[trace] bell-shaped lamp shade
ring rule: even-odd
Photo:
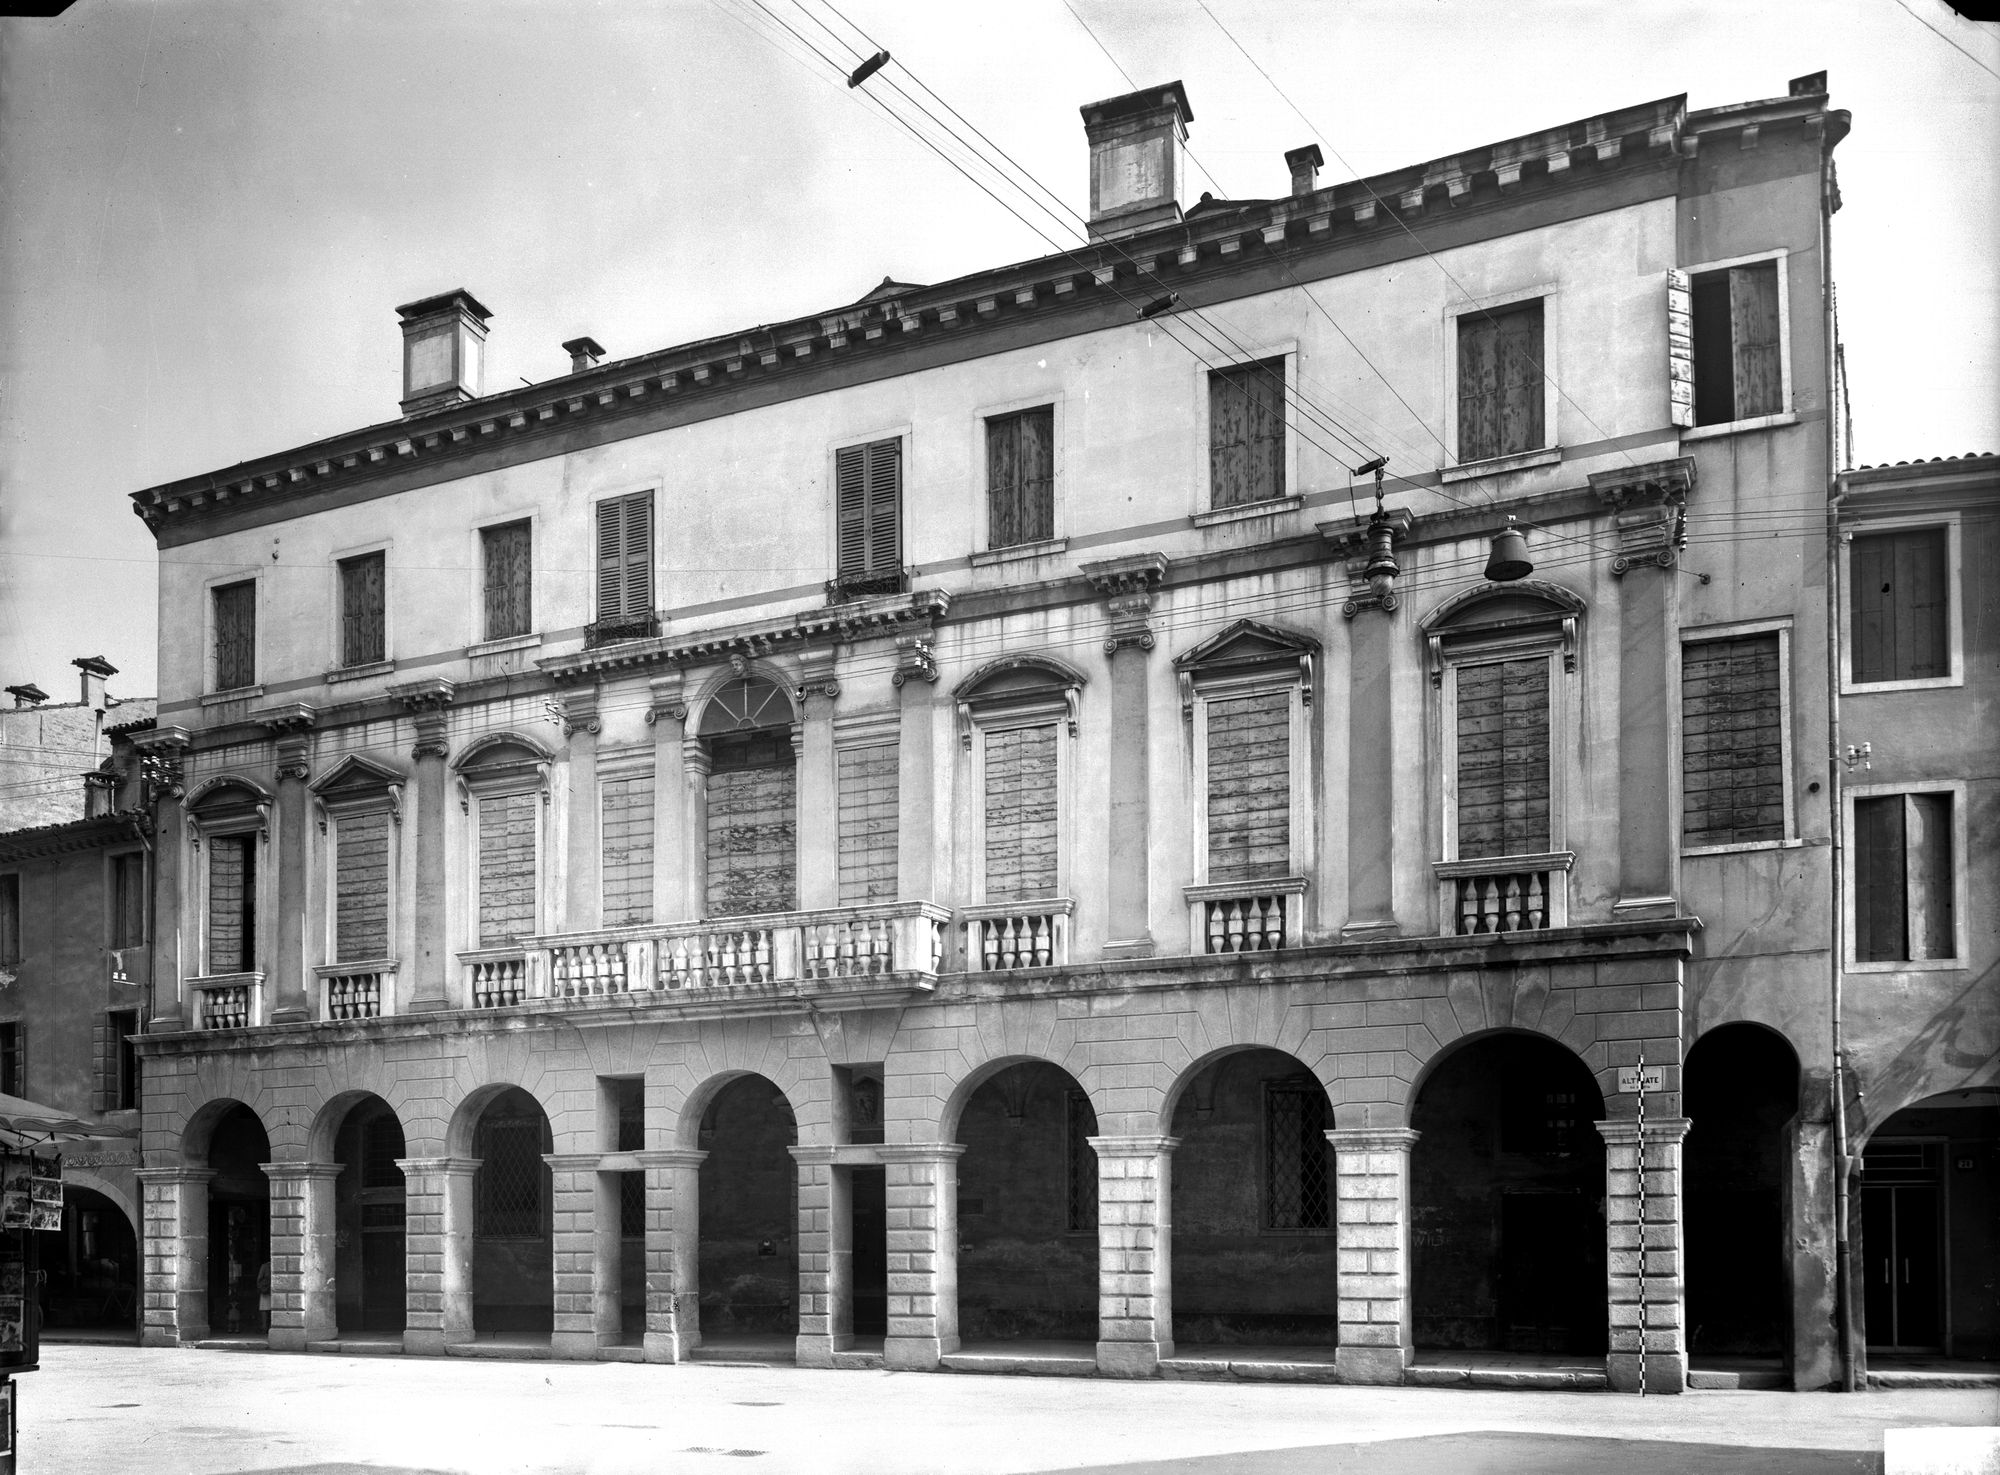
[[[1489,558],[1484,570],[1484,578],[1491,582],[1511,582],[1526,578],[1533,572],[1534,566],[1529,558],[1524,537],[1514,524],[1514,519],[1510,516],[1505,527],[1494,537]]]
[[[1394,552],[1394,532],[1391,520],[1379,508],[1369,525],[1370,544],[1369,558],[1364,570],[1364,577],[1372,590],[1391,610],[1396,578],[1400,571]]]

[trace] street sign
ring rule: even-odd
[[[1622,1067],[1618,1069],[1618,1089],[1620,1093],[1629,1094],[1660,1091],[1663,1087],[1663,1068],[1658,1066]]]

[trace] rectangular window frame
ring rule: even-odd
[[[1681,643],[1683,658],[1688,645],[1772,632],[1778,635],[1779,663],[1779,698],[1783,819],[1780,839],[1716,845],[1681,846],[1683,858],[1791,848],[1801,846],[1797,821],[1792,689],[1792,619],[1782,618],[1683,628]],[[1684,716],[1676,704],[1677,784],[1685,780]],[[1684,803],[1677,797],[1677,834],[1684,823]]]
[[[1299,341],[1288,337],[1229,353],[1208,354],[1193,370],[1191,382],[1191,432],[1189,483],[1193,493],[1189,513],[1191,525],[1200,527],[1293,511],[1304,505],[1299,466],[1301,435],[1298,428],[1299,380]],[[1237,506],[1217,507],[1212,496],[1210,382],[1213,371],[1234,369],[1271,360],[1282,360],[1284,383],[1284,493],[1276,498]]]
[[[363,973],[371,963],[393,968],[398,960],[398,934],[402,878],[400,792],[393,798],[385,791],[378,795],[325,803],[326,831],[322,880],[324,925],[323,956],[325,965]],[[338,931],[338,878],[342,820],[373,813],[387,814],[385,930],[386,955],[372,958],[345,958],[340,955]],[[384,1013],[389,1010],[385,990]]]
[[[19,964],[22,959],[22,939],[21,935],[22,913],[22,878],[19,872],[0,873],[0,964],[11,967]]]
[[[973,413],[969,455],[977,487],[973,500],[973,562],[975,566],[1012,562],[1064,551],[1068,540],[1065,510],[1067,407],[1063,394],[1044,394],[979,406]],[[1049,538],[994,547],[992,537],[988,450],[989,423],[1038,409],[1051,411],[1051,533]]]
[[[898,574],[915,564],[908,492],[911,485],[918,446],[913,422],[906,422],[858,434],[846,435],[827,442],[825,452],[827,566],[830,570],[829,589],[890,576],[886,571],[860,572],[844,569],[841,560],[839,461],[842,451],[893,440],[900,442],[897,500]],[[983,464],[984,447],[982,436],[979,453]],[[983,471],[979,479],[983,489]]]
[[[273,922],[270,892],[275,867],[268,863],[268,831],[263,820],[253,814],[218,822],[203,822],[195,855],[194,883],[200,963],[199,978],[239,977],[260,979],[266,974],[269,955],[268,930]],[[255,858],[253,883],[250,889],[249,945],[253,968],[220,973],[215,969],[211,935],[212,915],[210,896],[211,849],[217,840],[247,840],[251,842]]]
[[[391,621],[389,543],[384,540],[337,551],[331,560],[331,622],[329,645],[333,658],[329,663],[328,674],[331,679],[353,679],[394,669]],[[346,576],[347,566],[372,557],[382,559],[381,645],[379,653],[351,660],[347,639]]]
[[[1565,756],[1570,750],[1574,719],[1563,637],[1552,631],[1536,630],[1519,634],[1466,638],[1446,644],[1441,650],[1438,750],[1440,757],[1440,853],[1445,863],[1459,863],[1457,713],[1459,668],[1540,656],[1549,662],[1549,851],[1524,854],[1523,860],[1534,855],[1568,856],[1567,814],[1570,776]],[[1494,864],[1514,857],[1479,857],[1480,864]]]
[[[1843,970],[1853,975],[1915,972],[1964,971],[1971,969],[1967,829],[1968,784],[1962,779],[1843,785],[1841,797],[1843,832],[1849,854],[1842,868],[1843,911],[1842,924]],[[1858,955],[1857,868],[1853,861],[1856,800],[1909,795],[1949,795],[1951,800],[1951,851],[1953,902],[1953,957],[1945,958],[1861,960]]]
[[[522,512],[480,523],[472,529],[475,563],[479,576],[474,588],[474,609],[473,628],[480,632],[469,653],[476,654],[540,644],[536,619],[536,593],[533,572],[534,555],[540,539],[539,519],[531,512]],[[525,627],[521,630],[497,635],[490,625],[486,595],[488,564],[488,535],[516,527],[526,527],[529,544],[529,579]]]
[[[237,700],[261,694],[265,661],[263,643],[267,622],[263,615],[261,571],[251,568],[236,571],[210,579],[204,583],[204,652],[203,693],[206,701]],[[219,644],[221,632],[216,599],[223,590],[243,584],[251,585],[251,681],[226,687],[220,684],[222,675]]]
[[[660,915],[658,892],[660,876],[659,818],[662,786],[652,746],[599,750],[596,771],[597,838],[594,853],[587,861],[591,868],[593,886],[599,898],[600,920],[605,927],[653,925]],[[645,888],[639,895],[645,915],[639,922],[604,922],[606,865],[605,856],[607,827],[604,806],[610,785],[645,780],[651,786],[650,802],[643,807],[646,825],[650,828]]]
[[[462,779],[466,794],[468,812],[466,865],[465,932],[470,953],[507,953],[527,947],[522,938],[488,940],[482,936],[480,918],[482,854],[481,838],[486,801],[523,794],[536,796],[535,821],[532,827],[535,910],[531,936],[553,930],[552,911],[558,899],[548,894],[548,879],[550,807],[541,775],[532,774],[501,779]]]
[[[968,792],[971,894],[976,907],[1000,907],[1020,911],[1047,910],[1055,903],[1070,899],[1075,875],[1074,828],[1075,736],[1067,703],[1044,703],[970,714],[969,788]],[[995,899],[988,896],[986,850],[987,835],[986,738],[989,733],[1053,725],[1056,739],[1056,873],[1054,893],[1046,899]]]
[[[106,1041],[103,1064],[104,1078],[103,1090],[104,1110],[108,1112],[139,1111],[143,1104],[141,1063],[135,1048],[129,1042],[128,1035],[136,1035],[142,1031],[142,1011],[136,1006],[108,1009],[105,1014]],[[121,1021],[130,1021],[129,1031],[121,1025]]]
[[[25,1098],[29,1097],[30,1089],[26,1040],[26,1022],[18,1017],[0,1020],[0,1093]]]
[[[1310,767],[1312,750],[1311,711],[1305,699],[1305,683],[1295,671],[1281,675],[1265,670],[1238,676],[1196,676],[1192,684],[1190,734],[1193,801],[1191,805],[1192,885],[1197,888],[1215,885],[1209,874],[1208,753],[1208,708],[1210,701],[1265,694],[1281,689],[1290,691],[1288,877],[1227,883],[1232,891],[1251,894],[1280,888],[1282,881],[1310,878],[1314,861],[1312,841],[1315,820]]]
[[[877,749],[889,749],[893,757],[893,770],[896,786],[896,813],[900,825],[902,748],[899,724],[850,724],[844,728],[836,719],[834,770],[836,777],[834,812],[836,890],[840,905],[879,905],[900,897],[899,837],[892,836],[891,861],[894,871],[889,897],[870,901],[848,900],[842,871],[847,855],[843,828],[845,793],[839,779],[843,755]]]
[[[1962,514],[1956,510],[1930,514],[1858,519],[1841,527],[1838,548],[1840,583],[1839,635],[1841,695],[1958,688],[1964,685]],[[1857,682],[1854,677],[1852,541],[1856,536],[1940,528],[1946,531],[1945,575],[1947,584],[1946,638],[1950,667],[1948,675],[1877,682]]]
[[[1792,340],[1788,272],[1789,249],[1781,248],[1704,262],[1682,267],[1691,293],[1695,278],[1731,268],[1776,261],[1776,285],[1779,320],[1780,395],[1781,409],[1775,413],[1706,425],[1692,425],[1679,428],[1678,435],[1683,441],[1713,438],[1797,423],[1794,395],[1791,346]],[[1688,413],[1694,413],[1691,400]]]
[[[1438,470],[1446,483],[1561,462],[1564,452],[1560,433],[1562,296],[1557,283],[1549,282],[1488,294],[1472,300],[1445,305],[1443,325],[1441,402],[1444,408],[1443,438],[1446,448]],[[1538,299],[1542,302],[1543,324],[1541,360],[1544,426],[1544,446],[1501,456],[1468,460],[1460,453],[1459,318],[1520,305]]]
[[[1337,1168],[1331,1143],[1323,1137],[1324,1129],[1332,1127],[1335,1117],[1324,1086],[1309,1074],[1266,1078],[1260,1081],[1258,1133],[1258,1233],[1260,1237],[1297,1238],[1327,1238],[1337,1234],[1338,1205]],[[1323,1126],[1318,1149],[1322,1154],[1324,1201],[1319,1210],[1326,1216],[1324,1224],[1277,1225],[1278,1208],[1271,1166],[1277,1144],[1272,1136],[1277,1097],[1294,1094],[1310,1100],[1316,1090]],[[1300,1216],[1303,1222],[1308,1216],[1302,1162]]]
[[[660,534],[661,490],[656,483],[647,483],[606,492],[592,497],[588,525],[590,637],[594,644],[641,638],[656,631],[663,590],[659,567],[661,539]],[[644,500],[649,508],[646,571],[645,610],[632,611],[622,591],[618,610],[607,613],[602,602],[602,572],[601,527],[605,509],[612,504]],[[644,633],[604,635],[599,632],[610,627]],[[621,550],[621,562],[627,555]]]

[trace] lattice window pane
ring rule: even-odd
[[[1322,1229],[1330,1226],[1330,1173],[1326,1095],[1315,1080],[1272,1082],[1266,1086],[1266,1227],[1276,1229]]]
[[[543,1119],[533,1116],[498,1116],[489,1114],[479,1124],[477,1150],[481,1162],[476,1189],[476,1235],[487,1238],[539,1238],[544,1233],[547,1169],[542,1160]]]
[[[644,1172],[625,1172],[620,1175],[620,1203],[619,1208],[621,1237],[628,1239],[644,1238],[645,1228]]]
[[[1067,1167],[1066,1230],[1077,1233],[1095,1231],[1098,1221],[1098,1187],[1097,1156],[1087,1139],[1097,1131],[1094,1111],[1085,1091],[1072,1089],[1067,1094]]]

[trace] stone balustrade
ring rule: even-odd
[[[1464,936],[1539,930],[1567,925],[1568,875],[1576,859],[1573,852],[1550,853],[1440,862],[1433,867],[1440,886],[1440,912],[1444,934]]]
[[[196,1027],[205,1030],[244,1028],[263,1023],[263,972],[250,972],[191,978],[188,982],[188,990],[194,1002]]]

